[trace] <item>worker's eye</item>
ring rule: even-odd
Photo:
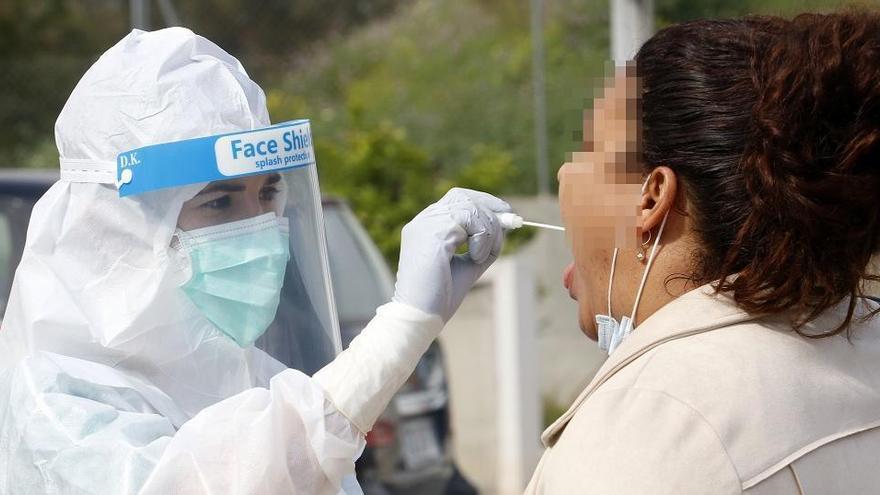
[[[260,201],[273,201],[280,192],[277,186],[272,186],[268,186],[261,189],[260,194]]]
[[[231,199],[229,195],[225,195],[207,202],[201,204],[200,208],[219,210],[229,208],[231,205]]]

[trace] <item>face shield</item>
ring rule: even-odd
[[[310,374],[332,359],[340,345],[330,281],[315,160],[308,121],[271,125],[262,89],[248,76],[239,61],[208,40],[180,27],[151,32],[133,31],[106,52],[87,71],[71,93],[54,126],[61,178],[39,199],[31,211],[24,250],[13,281],[0,332],[0,373],[34,359],[63,371],[68,383],[96,383],[135,391],[177,427],[212,404],[254,387],[267,387],[271,378],[289,366]]]
[[[341,347],[329,271],[319,188],[308,121],[296,121],[255,130],[154,145],[121,153],[117,159],[117,185],[122,198],[169,188],[189,187],[195,193],[182,203],[170,245],[171,265],[177,268],[178,288],[189,307],[206,319],[217,332],[243,349],[255,346],[284,365],[311,374],[330,361]]]

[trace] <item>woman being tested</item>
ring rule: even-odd
[[[565,282],[578,304],[582,329],[611,355],[570,408],[542,434],[546,450],[526,492],[532,494],[861,494],[880,493],[880,321],[877,302],[866,297],[870,258],[880,252],[880,15],[871,11],[829,15],[803,15],[791,21],[773,18],[693,22],[661,30],[640,49],[634,64],[613,76],[584,124],[585,147],[560,169],[560,206],[575,257]]]
[[[311,377],[284,364],[332,357],[336,342],[319,195],[308,121],[295,121],[270,126],[263,93],[234,58],[209,41],[183,28],[149,32],[134,31],[104,54],[81,79],[58,118],[55,130],[63,177],[35,205],[0,336],[0,494],[114,494],[118,493],[241,494],[310,494],[361,493],[354,478],[354,462],[364,447],[364,436],[473,283],[499,253],[503,234],[493,212],[510,210],[504,202],[483,193],[454,189],[407,227],[394,302],[387,303],[344,353]],[[469,256],[453,256],[458,245],[468,242]],[[295,294],[279,305],[282,292]]]

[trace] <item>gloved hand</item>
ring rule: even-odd
[[[439,316],[446,322],[452,316],[473,284],[499,255],[503,244],[504,232],[495,214],[512,211],[507,203],[487,193],[454,187],[438,201],[425,209],[403,228],[400,258],[393,300]],[[468,244],[468,254],[456,255],[455,251],[465,240]]]

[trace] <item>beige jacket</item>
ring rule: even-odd
[[[568,411],[544,432],[542,439],[547,448],[525,493],[532,494],[781,494],[785,495],[880,494],[880,317],[854,325],[850,343],[844,335],[822,339],[808,339],[795,334],[783,318],[752,318],[725,296],[713,296],[705,286],[674,300],[641,324],[611,356]],[[804,329],[811,333],[836,328],[846,310],[843,304]],[[861,314],[878,307],[876,302],[860,299],[856,311]]]

